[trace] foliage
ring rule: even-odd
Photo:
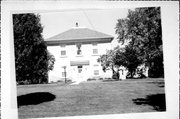
[[[116,51],[116,54],[114,59],[115,65],[122,66],[126,67],[128,70],[130,74],[131,79],[135,73],[136,70],[138,66],[142,63],[140,59],[138,58],[138,54],[136,50],[131,47],[132,46],[127,45],[124,49],[120,49]]]
[[[55,61],[55,58],[52,54],[51,55],[49,51],[48,53],[48,71],[53,70]]]
[[[116,47],[112,50],[110,50],[105,54],[101,56],[100,57],[98,60],[99,63],[100,61],[104,71],[109,68],[111,68],[113,72],[113,76],[111,76],[115,79],[117,79],[119,76],[118,71],[117,73],[114,69],[114,67],[119,66],[117,67],[122,66],[123,66],[127,68],[131,75],[132,78],[134,74],[137,67],[142,63],[140,59],[138,59],[138,55],[136,51],[137,50],[132,49],[129,45],[124,48]]]
[[[123,19],[119,19],[116,25],[116,34],[118,34],[118,40],[123,43],[128,42],[132,49],[134,49],[138,54],[138,58],[150,68],[150,71],[153,70],[152,75],[160,74],[157,77],[165,75],[163,73],[163,61],[162,44],[161,23],[160,12],[160,8],[158,7],[149,7],[147,8],[137,8],[133,11],[129,10],[127,18]],[[162,73],[157,73],[160,71]]]
[[[119,79],[119,73],[115,71],[114,67],[115,69],[115,64],[114,59],[116,54],[116,50],[108,50],[106,53],[106,54],[100,56],[97,61],[100,62],[104,72],[108,69],[111,69],[113,73],[112,78],[115,79]]]
[[[114,72],[114,68],[112,67],[114,67],[114,63],[113,59],[115,55],[115,52],[112,50],[108,50],[106,53],[106,54],[101,55],[98,59],[97,61],[100,62],[104,72],[107,70],[105,69],[109,69],[109,68],[113,70]]]
[[[15,56],[16,74],[16,78],[17,82],[27,81],[32,84],[37,83],[45,83],[47,82],[48,62],[48,56],[46,43],[44,41],[41,34],[43,30],[43,28],[40,22],[40,17],[39,15],[31,14],[14,14],[13,17],[14,40],[15,52]]]

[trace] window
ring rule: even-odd
[[[82,55],[81,44],[77,44],[76,47],[77,45],[77,55]]]
[[[77,51],[77,55],[82,55],[82,53],[81,49],[78,49]]]
[[[78,68],[78,73],[81,73],[82,72],[82,68]]]
[[[61,46],[60,44],[60,55],[62,56],[66,56],[67,55],[66,52],[66,48],[65,50],[66,45],[62,44]]]
[[[80,66],[76,67],[78,68],[78,73],[81,73],[82,71],[82,66]]]
[[[62,72],[62,77],[65,77],[66,73],[67,72]]]
[[[97,46],[97,43],[94,43],[91,45],[96,46]]]
[[[97,43],[93,43],[92,46],[92,53],[93,55],[97,55],[98,54],[98,50]]]
[[[99,70],[94,70],[94,75],[99,75]]]
[[[61,50],[61,56],[66,56],[66,51],[65,50]]]
[[[78,67],[78,68],[82,68],[82,65],[81,65],[79,66]]]
[[[98,54],[98,49],[93,49],[93,54]]]
[[[61,48],[65,48],[66,45],[60,45]]]

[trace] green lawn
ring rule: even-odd
[[[19,106],[18,109],[19,117],[22,118],[51,117],[64,116],[87,115],[109,114],[113,114],[141,112],[166,111],[165,103],[164,80],[162,79],[133,79],[135,80],[115,81],[105,81],[107,82],[99,81],[91,81],[82,83],[78,85],[49,84],[33,85],[27,85],[17,86]]]

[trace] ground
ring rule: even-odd
[[[162,111],[166,111],[165,103],[164,80],[159,78],[160,79],[130,79],[123,81],[92,81],[81,83],[78,85],[72,85],[59,83],[57,84],[50,84],[30,85],[26,85],[17,86],[18,98],[18,109],[19,117],[25,119],[23,118],[50,117],[65,116],[88,115],[111,114],[132,113]]]

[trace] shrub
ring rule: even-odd
[[[114,72],[112,78],[112,79],[119,80],[119,72]]]

